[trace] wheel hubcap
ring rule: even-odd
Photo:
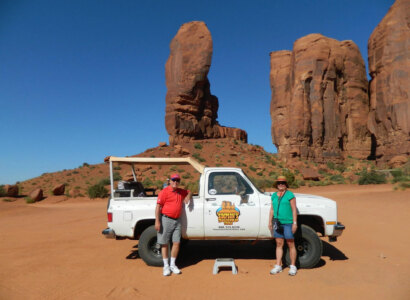
[[[300,241],[297,246],[298,255],[302,257],[308,254],[310,250],[310,244],[304,239]]]
[[[153,241],[151,242],[149,247],[154,254],[154,255],[159,256],[161,256],[161,248],[160,244],[157,243],[155,238],[155,240],[151,240]]]

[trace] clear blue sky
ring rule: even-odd
[[[210,74],[211,92],[219,98],[219,123],[225,126],[242,128],[248,132],[248,143],[261,145],[269,152],[277,151],[271,141],[269,105],[271,94],[269,82],[270,63],[269,53],[276,50],[291,49],[295,40],[311,33],[319,33],[338,40],[352,40],[358,45],[367,65],[367,40],[394,1],[390,0],[365,0],[255,1],[204,1],[70,0],[0,0],[0,184],[13,183],[41,175],[42,173],[74,168],[86,162],[91,164],[100,163],[106,155],[126,156],[139,153],[169,139],[164,125],[165,107],[165,63],[169,55],[169,43],[183,23],[195,20],[205,21],[212,35],[214,50]]]

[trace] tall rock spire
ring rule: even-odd
[[[207,27],[204,22],[194,21],[182,25],[175,36],[172,40],[170,46],[170,55],[166,63],[165,70],[167,91],[166,98],[166,110],[165,123],[167,131],[170,136],[170,144],[174,144],[180,141],[188,141],[192,139],[223,138],[228,137],[238,139],[247,142],[247,133],[243,130],[235,128],[220,126],[217,120],[218,114],[218,98],[210,93],[210,82],[207,77],[211,64],[213,50],[212,37]]]

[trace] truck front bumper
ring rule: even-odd
[[[341,235],[343,231],[344,229],[345,231],[345,226],[342,224],[338,222],[338,223],[334,225],[333,235],[331,236],[329,236],[329,242],[333,242],[337,241],[337,237]]]
[[[116,238],[116,236],[114,230],[109,228],[107,228],[103,230],[102,233],[106,238],[112,238],[112,239]]]

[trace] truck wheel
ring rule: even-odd
[[[317,234],[311,227],[302,224],[300,231],[298,230],[295,235],[295,244],[297,251],[297,261],[300,268],[312,268],[317,265],[321,257],[322,253],[322,242],[319,238]],[[287,264],[290,265],[290,260],[289,249],[287,249],[285,259]]]
[[[147,265],[154,266],[163,266],[163,261],[161,251],[161,246],[157,242],[157,232],[154,225],[153,225],[146,228],[141,235],[139,240],[138,247],[138,251],[139,255]]]

